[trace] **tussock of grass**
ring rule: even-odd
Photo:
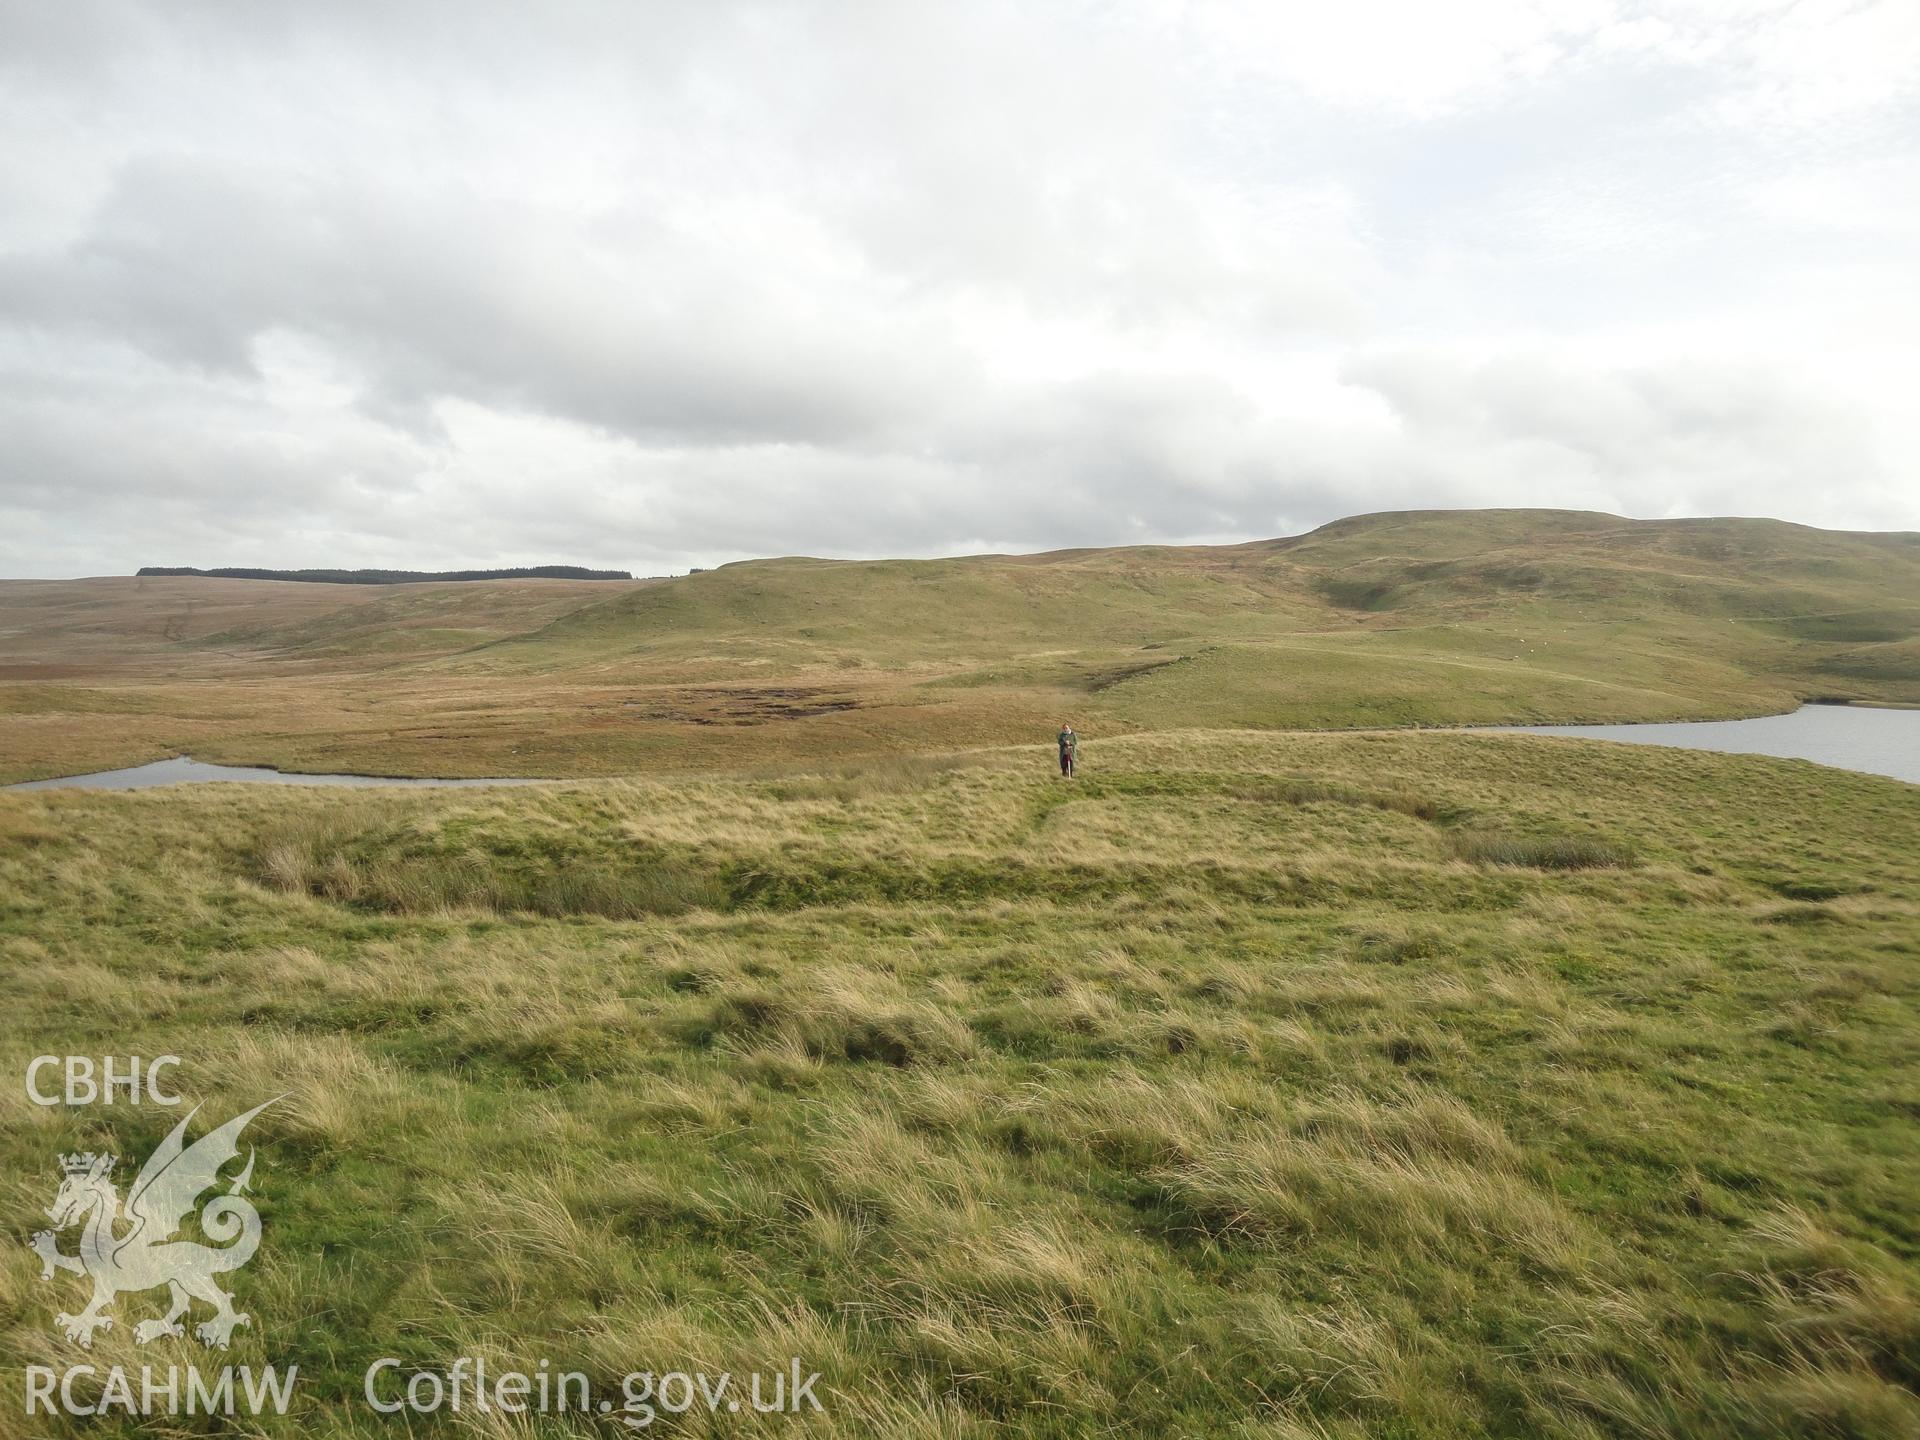
[[[1874,1409],[1888,1413],[1886,1387],[1920,1388],[1920,1293],[1877,1252],[1840,1237],[1821,1219],[1800,1207],[1783,1206],[1761,1216],[1752,1224],[1748,1248],[1754,1267],[1733,1277],[1733,1284],[1756,1297],[1787,1344],[1801,1385],[1839,1369],[1865,1373],[1850,1387],[1859,1398],[1872,1399]],[[1883,1384],[1861,1383],[1868,1375]]]
[[[1851,892],[1852,887],[1828,881],[1815,881],[1792,879],[1781,879],[1768,882],[1769,887],[1784,898],[1796,901],[1817,903],[1837,899]]]
[[[11,849],[34,849],[62,844],[66,839],[60,831],[32,820],[21,814],[0,810],[0,851]]]
[[[694,908],[718,908],[727,902],[726,892],[714,878],[682,860],[656,850],[579,856],[504,856],[470,848],[456,851],[421,849],[386,831],[358,832],[335,823],[298,822],[271,830],[252,847],[252,862],[261,879],[279,889],[401,914],[421,915],[467,910],[623,919],[682,914]]]
[[[741,1048],[787,1044],[814,1058],[877,1062],[896,1067],[963,1061],[975,1052],[975,1039],[968,1027],[937,1006],[908,996],[867,976],[829,973],[796,994],[757,989],[734,990],[720,996],[694,1028],[695,1037],[708,1042],[725,1042]]]
[[[1766,924],[1789,926],[1818,925],[1837,921],[1841,918],[1840,913],[1829,907],[1819,904],[1802,903],[1780,907],[1767,912],[1761,917]]]
[[[1429,821],[1439,819],[1443,812],[1439,802],[1407,790],[1371,791],[1333,782],[1303,778],[1294,778],[1274,783],[1245,787],[1235,792],[1240,798],[1267,803],[1296,805],[1327,804],[1370,807],[1394,812]]]
[[[1415,960],[1431,959],[1442,953],[1444,946],[1442,940],[1432,932],[1420,931],[1415,933],[1371,932],[1355,937],[1354,956],[1364,962],[1375,964],[1401,964]]]
[[[1552,1195],[1533,1184],[1518,1167],[1515,1147],[1499,1130],[1446,1096],[1423,1094],[1408,1102],[1381,1106],[1352,1094],[1302,1110],[1285,1129],[1263,1130],[1210,1147],[1154,1178],[1171,1223],[1217,1239],[1286,1244],[1316,1232],[1338,1236],[1342,1243],[1389,1245],[1402,1257],[1438,1258],[1475,1269],[1490,1236],[1544,1274],[1570,1273],[1581,1265],[1584,1237]]]
[[[748,779],[758,781],[765,794],[777,800],[827,800],[853,802],[894,795],[924,787],[932,779],[955,771],[980,768],[1003,770],[1019,765],[1019,758],[1000,751],[952,755],[904,755],[825,766],[811,766],[797,772],[791,769],[749,772]]]
[[[1624,867],[1633,864],[1632,854],[1622,846],[1594,836],[1532,835],[1486,830],[1456,832],[1447,838],[1454,856],[1478,865],[1510,866],[1547,870],[1571,870]]]

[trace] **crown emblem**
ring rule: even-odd
[[[90,1152],[78,1152],[70,1154],[63,1153],[61,1157],[61,1166],[64,1173],[71,1176],[87,1174],[92,1171],[97,1162],[101,1162],[101,1175],[108,1174],[116,1161],[116,1157]]]

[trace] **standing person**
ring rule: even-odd
[[[1074,775],[1077,759],[1077,747],[1078,737],[1069,723],[1064,723],[1057,737],[1061,776],[1070,778]]]

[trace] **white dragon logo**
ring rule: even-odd
[[[110,1329],[115,1320],[104,1312],[117,1293],[169,1286],[172,1301],[165,1317],[141,1321],[133,1330],[137,1343],[185,1335],[181,1320],[195,1298],[215,1306],[215,1315],[196,1326],[196,1334],[209,1347],[227,1348],[234,1328],[250,1323],[250,1315],[234,1310],[231,1296],[215,1283],[215,1276],[244,1266],[257,1250],[261,1232],[259,1213],[244,1195],[253,1170],[253,1153],[225,1192],[210,1199],[200,1214],[200,1227],[217,1245],[172,1240],[202,1194],[218,1182],[220,1170],[239,1155],[237,1140],[246,1125],[283,1095],[237,1117],[187,1147],[182,1138],[198,1107],[181,1120],[147,1160],[129,1189],[124,1217],[111,1175],[117,1156],[88,1153],[62,1156],[63,1182],[47,1213],[55,1228],[37,1233],[30,1243],[43,1262],[43,1282],[60,1270],[84,1274],[94,1282],[91,1301],[78,1316],[60,1312],[54,1324],[69,1340],[90,1348],[95,1331]],[[85,1222],[77,1255],[60,1253],[55,1232]],[[117,1233],[121,1221],[131,1226]]]

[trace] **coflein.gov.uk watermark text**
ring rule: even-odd
[[[621,1378],[617,1396],[597,1391],[590,1377],[577,1370],[557,1370],[545,1359],[531,1371],[490,1369],[483,1358],[460,1357],[443,1369],[408,1369],[396,1358],[377,1359],[363,1374],[364,1403],[379,1414],[398,1417],[442,1414],[571,1415],[606,1418],[633,1429],[647,1429],[664,1415],[679,1416],[700,1408],[710,1413],[805,1414],[824,1410],[814,1390],[822,1376],[794,1357],[784,1370],[744,1374],[674,1371],[630,1373]],[[82,1417],[226,1416],[286,1413],[298,1385],[299,1369],[229,1367],[207,1372],[193,1366],[97,1367],[83,1364],[61,1370],[39,1365],[26,1367],[25,1414]]]
[[[490,1371],[483,1358],[461,1357],[443,1370],[404,1370],[397,1359],[379,1359],[365,1372],[364,1393],[368,1405],[383,1414],[460,1412],[551,1415],[568,1414],[609,1416],[632,1428],[648,1428],[663,1414],[677,1416],[702,1407],[710,1413],[802,1414],[823,1411],[814,1389],[822,1377],[819,1372],[806,1372],[798,1356],[790,1359],[787,1369],[736,1376],[731,1372],[633,1372],[622,1377],[618,1399],[595,1393],[590,1378],[580,1371],[556,1371],[543,1359],[533,1372],[513,1370]]]

